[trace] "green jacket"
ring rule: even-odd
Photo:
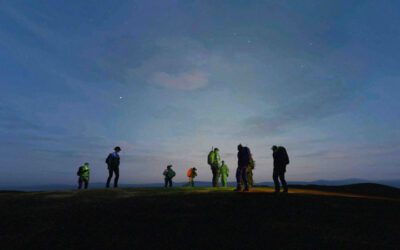
[[[229,169],[227,165],[225,164],[223,164],[220,169],[220,174],[224,176],[229,176]]]
[[[79,168],[79,169],[77,173],[77,175],[83,178],[88,179],[89,179],[90,174],[90,170],[88,165],[84,165],[80,167]]]
[[[176,175],[175,171],[174,171],[171,169],[166,169],[163,173],[163,175],[166,177],[164,178],[171,179]]]
[[[220,156],[218,151],[212,151],[211,153],[210,151],[211,165],[212,166],[219,166],[217,167],[221,166],[221,156]]]

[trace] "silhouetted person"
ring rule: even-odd
[[[289,158],[286,150],[284,147],[275,145],[271,148],[273,152],[273,161],[274,159],[273,166],[274,164],[273,173],[273,179],[275,186],[275,193],[279,193],[280,191],[280,181],[282,185],[284,194],[285,193],[289,192],[288,191],[287,183],[285,179],[286,165],[290,164],[289,163]]]
[[[250,162],[247,168],[246,175],[247,173],[247,178],[249,187],[253,187],[254,185],[253,175],[253,171],[255,168],[255,162],[252,157],[252,155],[250,155]]]
[[[216,148],[210,152],[208,156],[208,164],[209,164],[212,171],[212,183],[213,187],[217,187],[218,186],[219,170],[219,169],[221,165],[221,159],[218,148]]]
[[[222,161],[222,163],[219,173],[220,171],[221,181],[222,187],[227,187],[227,179],[229,175],[229,169],[227,165],[226,165],[224,161]]]
[[[87,189],[88,187],[90,174],[89,163],[84,163],[84,165],[79,167],[77,174],[79,176],[78,183],[78,189],[82,189],[82,184],[84,184],[84,188]]]
[[[109,188],[110,186],[110,182],[113,176],[114,173],[115,175],[114,182],[114,186],[115,188],[118,187],[119,172],[120,158],[119,153],[121,150],[121,148],[117,146],[117,147],[114,148],[114,152],[109,154],[107,158],[106,157],[106,162],[108,167],[109,175],[107,181],[106,188]]]
[[[249,191],[248,183],[247,178],[247,168],[250,163],[251,159],[251,155],[250,151],[248,147],[243,147],[240,143],[238,146],[238,151],[237,155],[238,159],[238,167],[236,173],[237,187],[234,191],[241,191],[242,187],[241,186],[241,181],[243,181],[244,186],[244,190],[242,191]]]
[[[187,172],[187,176],[189,179],[188,186],[194,187],[194,179],[197,175],[197,170],[194,166],[194,168],[190,168]]]
[[[164,170],[163,174],[165,178],[165,188],[170,187],[172,187],[173,186],[172,179],[176,174],[175,171],[172,170],[172,165],[168,165],[167,167],[168,168]]]

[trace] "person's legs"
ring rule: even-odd
[[[275,187],[275,192],[278,193],[280,192],[280,184],[278,178],[279,175],[277,170],[274,169],[273,174],[273,179]]]
[[[166,177],[165,179],[165,183],[164,187],[167,188],[168,183],[168,179]]]
[[[227,187],[227,176],[225,175],[221,175],[221,182],[223,187]]]
[[[242,167],[241,171],[241,175],[244,185],[245,189],[244,187],[244,190],[247,191],[249,190],[248,185],[247,174],[246,167]]]
[[[236,191],[242,190],[241,189],[241,171],[239,166],[236,170],[236,176],[237,186]]]
[[[82,187],[82,179],[83,178],[79,177],[78,182],[78,189],[81,189]]]
[[[119,167],[116,167],[114,170],[115,175],[114,182],[114,188],[118,187],[119,173]]]
[[[213,187],[217,187],[218,183],[218,169],[216,167],[212,167],[212,176],[213,174],[212,183]]]
[[[113,171],[111,167],[108,167],[109,175],[107,181],[106,188],[109,188],[111,179],[112,179],[113,175]]]
[[[172,179],[173,178],[169,179],[169,187],[172,187],[173,186]]]
[[[194,187],[194,179],[191,177],[189,177],[189,186]]]
[[[88,189],[89,179],[84,179],[84,188],[87,189],[87,187]]]
[[[253,178],[253,174],[251,169],[247,169],[246,174],[247,172],[247,179],[248,185],[249,187],[253,187],[254,183]]]
[[[282,184],[283,188],[283,192],[287,193],[288,191],[287,183],[285,179],[285,172],[283,171],[279,174],[279,178]]]

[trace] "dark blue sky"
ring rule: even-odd
[[[400,3],[396,1],[19,1],[0,1],[0,160],[0,183],[4,185],[76,182],[76,168],[85,161],[91,162],[92,182],[103,182],[107,175],[104,159],[116,144],[122,147],[121,183],[159,182],[164,167],[171,162],[178,172],[177,181],[185,180],[186,167],[195,166],[199,169],[199,180],[208,180],[212,177],[205,158],[212,146],[218,146],[233,174],[235,167],[236,147],[239,142],[249,146],[257,163],[255,174],[256,181],[270,180],[272,171],[271,144],[285,145],[291,157],[288,180],[336,179],[352,177],[374,179],[400,179],[400,100]]]

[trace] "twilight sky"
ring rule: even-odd
[[[234,180],[236,165],[236,146],[240,143],[249,146],[256,161],[255,181],[271,181],[272,160],[270,147],[274,144],[286,146],[291,160],[287,176],[288,180],[338,179],[345,178],[390,179],[400,178],[400,1],[392,1],[139,1],[0,1],[0,185],[76,183],[76,169],[87,160],[91,165],[91,182],[104,182],[107,174],[104,159],[114,146],[121,145],[121,183],[162,182],[161,173],[167,164],[173,164],[177,174],[176,181],[184,181],[187,167],[195,165],[199,170],[199,180],[211,180],[211,174],[205,158],[212,146],[218,146],[231,171],[230,181]]]

